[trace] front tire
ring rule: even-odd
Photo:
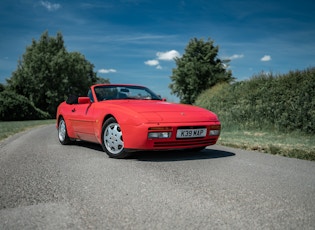
[[[117,158],[119,159],[127,157],[129,154],[125,151],[124,147],[123,136],[120,126],[116,120],[112,117],[108,119],[107,119],[103,125],[102,130],[102,147],[109,157],[113,158]]]
[[[67,133],[66,123],[64,119],[61,117],[59,121],[58,128],[58,138],[60,142],[62,145],[66,145],[71,143],[71,141]]]

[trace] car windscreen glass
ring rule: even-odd
[[[161,100],[161,98],[147,88],[139,86],[117,85],[110,85],[106,86],[98,86],[94,88],[98,101],[106,100],[125,99],[146,100]]]

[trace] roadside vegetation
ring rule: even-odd
[[[50,124],[54,124],[55,123],[55,119],[52,119],[48,120],[39,120],[19,121],[4,121],[0,122],[0,141],[10,136],[23,131],[39,126],[44,125]]]
[[[222,123],[222,132],[219,144],[264,152],[303,159],[311,160],[315,160],[315,68],[310,68],[302,71],[292,71],[287,74],[277,75],[262,73],[248,80],[231,84],[224,83],[216,85],[200,94],[194,104],[208,109],[216,113],[219,117]]]

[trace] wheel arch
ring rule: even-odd
[[[110,114],[106,114],[103,119],[101,125],[102,123],[102,127],[103,126],[106,120],[112,117],[117,121],[116,117],[114,115]]]
[[[71,139],[75,139],[74,131],[72,127],[70,127],[72,126],[68,124],[69,122],[70,121],[66,119],[64,115],[60,114],[59,114],[56,119],[56,127],[58,130],[60,121],[62,119],[64,120],[66,124],[66,128],[68,135]]]
[[[59,126],[60,119],[63,118],[64,119],[63,115],[59,114],[57,118],[56,124],[56,128],[60,127]]]

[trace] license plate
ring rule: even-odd
[[[201,128],[203,129],[178,129],[177,132],[176,137],[179,138],[188,138],[201,137],[205,137],[206,135],[206,133],[207,129],[205,128]]]

